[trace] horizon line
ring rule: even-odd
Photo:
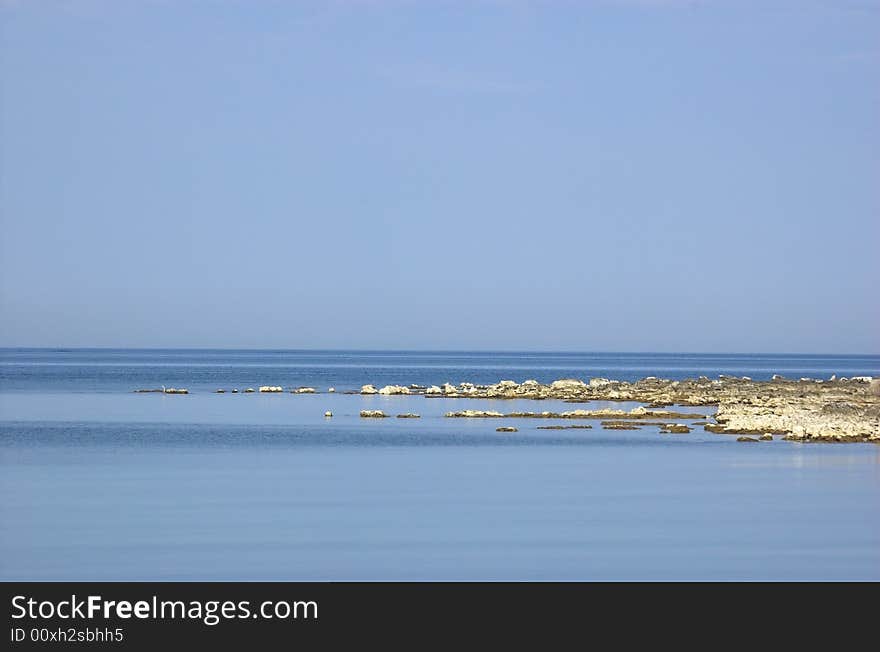
[[[791,356],[801,356],[880,357],[880,352],[860,353],[848,352],[844,353],[826,352],[776,351],[688,351],[587,350],[515,349],[441,349],[347,348],[267,348],[247,346],[207,347],[176,346],[166,347],[152,346],[0,346],[0,351],[26,350],[64,352],[85,351],[241,351],[264,352],[314,353],[327,352],[350,353],[407,353],[440,354],[460,353],[471,354],[508,354],[631,355],[745,356],[766,356],[770,355]]]

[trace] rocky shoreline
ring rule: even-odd
[[[587,382],[577,379],[560,379],[546,385],[530,379],[520,383],[507,379],[487,386],[464,382],[457,385],[389,385],[379,388],[371,384],[344,394],[395,396],[420,396],[427,398],[502,400],[556,400],[574,404],[598,401],[637,402],[644,405],[628,411],[611,409],[503,413],[495,410],[466,410],[446,412],[448,418],[599,419],[604,429],[630,430],[649,425],[660,427],[663,433],[686,433],[699,426],[712,433],[738,435],[740,441],[771,440],[775,434],[787,440],[810,442],[880,442],[880,378],[862,377],[821,380],[805,378],[790,379],[777,375],[766,381],[722,375],[715,379],[704,376],[694,379],[672,380],[649,377],[633,382],[594,378]],[[164,388],[134,391],[141,393],[189,394],[187,389]],[[663,409],[671,406],[712,407],[715,413]],[[281,385],[259,386],[259,393],[280,393],[286,391]],[[365,410],[359,415],[364,418],[382,418],[388,416],[379,410]],[[318,392],[310,386],[287,389],[292,394],[313,394]],[[419,418],[417,414],[405,413],[397,418]],[[573,428],[590,426],[547,426],[542,428]],[[252,387],[241,393],[256,393]]]
[[[448,417],[483,418],[584,418],[615,419],[619,422],[604,427],[627,428],[619,421],[652,419],[663,421],[705,419],[706,415],[652,409],[674,406],[715,406],[714,423],[701,423],[706,431],[723,434],[771,436],[777,434],[788,440],[818,442],[880,442],[880,379],[867,377],[819,379],[789,379],[776,375],[769,381],[756,381],[746,377],[720,376],[716,380],[705,377],[676,381],[650,377],[634,382],[594,378],[587,382],[577,379],[561,379],[545,385],[531,379],[520,383],[508,379],[488,386],[464,382],[458,385],[428,386],[387,386],[380,389],[365,384],[360,394],[405,395],[422,394],[427,398],[442,398],[560,400],[571,403],[583,403],[595,401],[635,401],[649,406],[628,412],[612,410],[577,410],[559,413],[546,412],[502,414],[496,411],[466,411],[446,413]],[[682,424],[674,424],[667,432],[686,432]]]

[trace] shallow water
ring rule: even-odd
[[[450,409],[563,410],[573,406],[553,401],[484,401],[343,395],[213,395],[207,388],[270,384],[357,387],[364,382],[434,382],[510,378],[515,380],[601,375],[553,368],[557,357],[515,359],[520,374],[499,372],[498,362],[482,353],[471,368],[466,354],[376,354],[384,363],[369,368],[372,353],[336,368],[342,354],[308,354],[310,367],[290,366],[295,354],[245,353],[170,354],[169,379],[153,373],[162,366],[145,353],[83,353],[36,354],[2,352],[0,404],[0,579],[880,579],[880,447],[864,444],[737,443],[734,438],[696,430],[690,434],[660,435],[655,426],[636,431],[604,431],[596,420],[592,430],[536,430],[545,420],[446,419],[441,414]],[[678,361],[670,367],[627,359],[626,368],[655,365],[642,374],[673,377],[677,370],[703,365],[685,375],[728,373],[735,369],[779,371],[772,358],[724,359],[726,367],[710,367],[715,358]],[[873,375],[879,367],[877,358],[857,358],[840,367],[821,367],[821,375]],[[360,409],[420,413],[420,420],[360,420]],[[157,384],[190,386],[192,395],[131,394],[133,388]],[[804,375],[813,358],[786,366],[792,376]],[[427,356],[437,365],[414,377]],[[248,369],[275,371],[247,381]],[[178,380],[208,374],[202,386]],[[518,433],[495,433],[498,425],[515,425]],[[629,403],[579,406],[632,408]],[[601,376],[622,377],[610,367]]]

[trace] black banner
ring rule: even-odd
[[[755,644],[773,630],[789,643],[802,638],[815,644],[821,636],[848,638],[873,622],[876,585],[863,584],[634,584],[546,583],[4,583],[8,649],[99,647],[106,649],[149,649],[220,645],[277,647],[304,644],[329,645],[363,637],[363,641],[410,643],[414,648],[430,642],[465,642],[474,632],[495,642],[562,641],[574,636],[585,644],[610,635],[619,644],[672,638],[676,641],[701,638],[707,631],[729,643],[738,639],[744,644]]]

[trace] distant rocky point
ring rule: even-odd
[[[445,413],[448,418],[467,418],[602,419],[604,429],[636,429],[641,425],[660,426],[661,432],[686,434],[699,424],[712,433],[757,437],[759,441],[771,441],[776,434],[789,441],[818,442],[880,442],[880,378],[865,376],[822,380],[806,378],[789,379],[777,374],[767,381],[756,381],[748,377],[722,375],[713,379],[703,376],[695,379],[673,380],[649,377],[633,382],[602,378],[582,379],[566,378],[543,384],[535,380],[502,380],[496,384],[482,385],[466,382],[425,386],[414,384],[385,385],[380,389],[371,384],[363,385],[359,391],[345,391],[351,394],[457,399],[502,399],[558,400],[570,403],[587,403],[595,401],[639,402],[645,405],[629,411],[611,409],[504,413],[496,410],[463,410]],[[675,406],[704,406],[716,408],[714,415],[662,409]],[[188,389],[164,388],[135,390],[140,393],[188,394]],[[379,418],[389,416],[380,410],[363,410],[360,417]],[[284,391],[280,386],[266,385],[259,388],[260,393],[276,393]],[[313,387],[299,387],[291,393],[315,393]],[[418,418],[413,413],[397,415],[401,418]],[[255,393],[254,388],[246,388],[243,393]]]

